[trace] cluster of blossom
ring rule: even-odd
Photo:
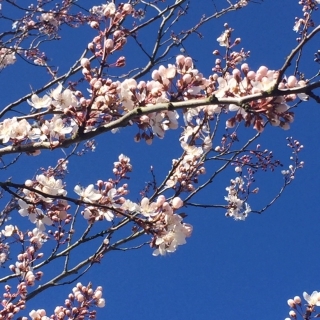
[[[255,172],[259,169],[263,171],[268,171],[266,170],[274,171],[277,166],[283,166],[279,160],[274,160],[273,152],[267,149],[263,150],[260,150],[261,146],[262,145],[258,144],[255,150],[252,150],[248,153],[234,159],[234,165],[236,166],[235,171],[240,173],[245,166],[250,167],[251,171]]]
[[[102,287],[98,286],[95,290],[92,289],[92,285],[85,286],[80,283],[76,283],[78,284],[72,289],[72,293],[69,294],[68,299],[65,300],[65,306],[57,306],[54,311],[54,314],[49,317],[46,315],[46,311],[44,309],[32,310],[29,314],[31,320],[39,320],[62,319],[73,319],[77,318],[82,319],[88,318],[89,319],[96,319],[96,311],[91,309],[95,307],[95,306],[101,308],[105,306],[105,300],[102,296]],[[28,320],[28,317],[22,317],[21,320]]]
[[[191,225],[183,222],[182,216],[174,213],[175,211],[183,206],[183,201],[178,197],[173,198],[171,202],[166,201],[165,197],[162,195],[158,197],[157,201],[150,204],[148,199],[144,198],[141,202],[141,212],[145,215],[147,210],[150,218],[152,217],[153,226],[152,227],[154,237],[151,243],[151,247],[155,248],[153,254],[154,256],[163,255],[167,255],[165,254],[175,252],[178,246],[186,243],[186,238],[191,236],[192,230],[193,229]]]
[[[58,145],[60,141],[64,140],[67,135],[71,135],[78,131],[78,127],[74,120],[70,117],[62,117],[59,115],[54,115],[51,120],[40,120],[36,125],[32,125],[25,119],[18,120],[16,117],[5,119],[0,125],[0,138],[4,144],[10,141],[14,144],[27,140],[38,141],[50,141],[53,146]],[[46,95],[41,98],[34,94],[32,95],[31,100],[28,100],[29,105],[36,109],[48,109],[49,107],[57,111],[64,111],[66,108],[73,109],[77,106],[77,101],[71,90],[67,89],[62,91],[62,86],[60,83],[57,88],[50,93],[50,96]]]
[[[198,182],[198,176],[205,173],[203,158],[206,153],[212,149],[212,141],[209,135],[209,131],[206,125],[202,123],[202,124],[194,126],[187,126],[181,135],[180,140],[181,146],[184,151],[183,155],[179,160],[173,159],[173,169],[166,182],[166,185],[180,191],[185,191],[189,192],[194,190],[194,184]],[[200,142],[198,147],[195,142]]]
[[[0,266],[4,264],[8,259],[10,251],[10,247],[8,243],[3,243],[5,242],[1,241],[0,246]],[[2,235],[6,237],[8,233],[7,230],[8,226],[6,226],[4,230],[1,231]]]
[[[2,308],[2,310],[0,310],[0,319],[9,319],[7,320],[15,319],[15,317],[18,313],[26,308],[26,301],[27,287],[26,283],[22,281],[17,286],[17,291],[12,293],[11,286],[7,285],[5,285],[4,290],[5,288],[5,293],[3,294],[3,298],[1,302]]]
[[[29,231],[27,234],[30,245],[26,249],[26,255],[19,255],[16,265],[11,265],[10,268],[12,271],[18,275],[22,275],[30,276],[26,283],[33,283],[32,277],[33,277],[32,271],[30,268],[26,270],[26,268],[29,264],[29,262],[35,259],[39,259],[42,255],[34,255],[41,247],[43,243],[47,241],[48,237],[47,234],[37,228],[34,228],[33,231]],[[5,243],[6,240],[10,238],[21,241],[25,238],[25,235],[19,230],[17,226],[10,225],[6,225],[1,231],[0,259],[0,263],[3,264],[9,260],[10,247],[10,243]],[[23,262],[21,265],[21,260]],[[27,271],[30,272],[26,274]],[[38,277],[41,275],[39,273]]]
[[[95,189],[93,183],[85,188],[81,187],[77,185],[74,190],[85,203],[85,208],[82,212],[83,216],[91,224],[104,219],[111,221],[116,217],[129,216],[140,227],[144,228],[146,232],[153,235],[151,246],[155,248],[154,255],[163,255],[167,252],[174,252],[178,246],[186,243],[185,238],[190,236],[193,228],[188,224],[184,223],[182,217],[174,212],[183,206],[183,201],[177,196],[170,201],[166,200],[165,196],[160,195],[155,202],[151,202],[147,197],[144,197],[139,204],[125,198],[128,193],[128,185],[124,184],[119,187],[115,187],[121,179],[126,178],[127,173],[131,171],[132,167],[130,163],[130,158],[120,154],[119,161],[114,163],[114,174],[118,177],[115,181],[110,180],[106,182],[100,181],[97,182],[98,189]]]
[[[179,55],[176,59],[176,66],[170,64],[167,68],[161,66],[152,73],[152,81],[140,81],[139,85],[134,79],[127,79],[122,82],[99,78],[94,76],[88,59],[84,58],[81,62],[86,79],[90,84],[92,95],[91,99],[86,99],[80,91],[63,90],[61,83],[48,95],[39,98],[35,93],[28,102],[32,107],[38,110],[46,109],[62,112],[66,115],[54,115],[52,119],[38,121],[36,126],[31,126],[26,119],[19,120],[15,118],[4,120],[0,125],[0,138],[4,144],[10,141],[16,144],[26,140],[39,141],[50,141],[54,147],[59,145],[59,142],[76,134],[80,126],[85,128],[85,132],[94,130],[99,127],[106,125],[137,107],[142,107],[148,104],[155,104],[169,101],[175,96],[179,99],[188,100],[213,95],[217,98],[241,97],[270,90],[276,83],[278,73],[263,66],[259,68],[257,72],[250,71],[248,64],[243,64],[240,69],[233,69],[232,74],[226,72],[223,77],[215,74],[206,80],[198,70],[193,68],[192,59]],[[286,96],[263,98],[253,101],[248,106],[240,107],[233,104],[229,105],[229,110],[237,114],[227,121],[227,127],[233,127],[237,122],[244,121],[247,126],[253,125],[254,128],[261,132],[265,123],[263,116],[273,125],[288,129],[289,123],[293,121],[293,113],[288,110],[287,102],[296,99],[296,95],[292,94]],[[178,113],[174,111],[160,111],[142,115],[132,120],[142,131],[151,130],[151,134],[145,135],[145,140],[152,139],[154,135],[163,138],[165,130],[176,129],[178,125]],[[212,118],[215,113],[219,113],[225,105],[212,105],[187,109],[184,115],[184,120],[188,123],[201,112]],[[293,75],[278,84],[279,89],[293,88],[305,85],[304,81],[298,81]],[[173,84],[177,87],[177,93],[169,93]],[[306,99],[307,95],[299,94],[300,99]],[[174,78],[180,74],[175,84]]]
[[[2,39],[4,43],[13,43],[22,47],[27,48],[24,53],[26,60],[31,60],[34,64],[45,65],[48,60],[45,53],[40,50],[42,42],[36,39],[40,37],[43,39],[45,37],[51,40],[60,38],[59,32],[64,24],[70,27],[77,27],[82,24],[86,24],[90,20],[91,16],[87,10],[79,11],[77,6],[77,11],[75,14],[73,9],[76,5],[71,1],[62,1],[60,5],[56,4],[51,4],[47,1],[38,1],[35,3],[29,3],[28,6],[26,2],[24,8],[11,3],[6,4],[1,13],[3,18],[13,22],[12,26],[13,32],[4,32]],[[15,7],[15,19],[10,18],[13,9],[10,9],[10,4]]]
[[[26,286],[33,286],[36,280],[40,280],[44,274],[40,271],[34,273],[33,269],[33,265],[35,261],[42,258],[43,254],[38,252],[42,246],[43,243],[47,241],[48,237],[46,233],[42,232],[40,229],[36,228],[31,231],[27,232],[26,234],[19,230],[17,226],[10,225],[6,225],[2,231],[1,229],[1,234],[4,238],[1,239],[1,243],[5,244],[4,243],[7,239],[14,240],[9,242],[5,245],[7,251],[2,262],[3,264],[9,259],[8,255],[10,248],[10,244],[14,243],[17,241],[24,243],[24,253],[18,254],[17,258],[16,263],[9,266],[9,268],[20,280],[24,282]]]
[[[282,79],[278,79],[279,75],[279,71],[269,70],[266,66],[261,66],[256,72],[249,69],[248,63],[243,63],[239,69],[237,65],[248,57],[251,52],[244,52],[242,48],[239,52],[230,50],[241,42],[240,38],[235,39],[233,43],[230,41],[233,30],[225,23],[225,30],[217,40],[220,46],[227,47],[227,52],[225,56],[221,55],[218,49],[212,53],[220,57],[215,60],[215,66],[212,70],[216,73],[210,77],[215,85],[216,90],[212,92],[217,98],[240,97],[249,96],[253,94],[264,92],[271,92],[276,88],[282,90],[306,86],[305,80],[299,80],[294,76],[285,77]],[[227,127],[233,127],[238,122],[245,121],[246,126],[252,126],[260,132],[263,130],[265,122],[264,118],[270,122],[274,126],[279,126],[284,129],[288,129],[293,121],[294,114],[288,111],[289,107],[286,103],[294,100],[298,97],[302,100],[308,100],[307,94],[290,94],[288,95],[262,98],[251,102],[240,107],[231,103],[228,108],[231,112],[237,112],[236,116],[233,117],[227,121]],[[224,60],[226,67],[221,66]]]
[[[81,189],[81,191],[77,188],[75,191],[80,193],[81,199],[94,205],[86,207],[82,214],[91,224],[104,218],[109,221],[115,218],[114,211],[119,218],[124,215],[132,218],[138,226],[143,227],[146,232],[153,235],[153,239],[151,242],[151,247],[156,248],[152,255],[164,255],[168,252],[175,252],[178,246],[186,243],[185,239],[191,235],[192,230],[192,226],[182,221],[183,219],[180,215],[173,213],[178,209],[183,206],[183,201],[178,197],[173,198],[169,203],[163,195],[159,196],[156,202],[152,202],[146,197],[141,200],[140,204],[130,201],[122,196],[128,192],[124,187],[108,189],[107,183],[104,183],[105,189],[96,190],[92,184],[85,189]]]
[[[232,112],[236,112],[236,115],[226,121],[226,126],[230,128],[234,127],[237,122],[244,121],[246,126],[253,126],[257,131],[262,132],[264,128],[265,122],[263,116],[274,126],[279,126],[283,129],[288,130],[294,119],[294,113],[290,111],[287,102],[295,100],[297,95],[291,93],[291,95],[263,98],[251,102],[247,105],[242,107],[232,104],[229,105],[228,110]],[[214,93],[217,98],[236,97],[241,97],[263,92],[269,92],[276,85],[278,78],[278,71],[270,70],[266,67],[262,66],[255,72],[249,70],[248,64],[244,63],[241,67],[241,71],[235,68],[230,75],[227,71],[223,78],[213,74],[213,80],[219,84],[218,89]],[[298,81],[295,76],[292,76],[280,82],[277,89],[288,89],[307,85],[303,80]],[[303,94],[298,94],[299,99],[307,100],[307,95]]]
[[[0,51],[0,70],[1,70],[9,65],[13,64],[16,62],[15,51],[11,49],[5,48],[1,48]]]
[[[307,31],[308,27],[314,27],[314,23],[311,18],[311,14],[309,12],[315,9],[317,9],[317,5],[319,5],[320,4],[320,0],[302,0],[298,3],[302,6],[303,18],[300,18],[296,17],[295,19],[295,23],[293,29],[294,31],[298,33],[298,32],[302,33]],[[296,40],[301,41],[301,37]]]
[[[57,32],[60,24],[62,23],[61,17],[58,11],[50,11],[45,10],[48,11],[36,16],[32,19],[30,14],[20,20],[16,20],[12,25],[12,29],[16,31],[25,32],[29,30],[33,30],[38,29],[42,33],[48,34],[53,34]],[[44,9],[40,7],[34,8],[36,7],[32,6],[28,9],[33,10],[39,13],[45,11]]]
[[[40,280],[43,276],[43,272],[39,271],[35,273],[33,271],[32,265],[35,260],[43,257],[43,253],[36,253],[36,248],[33,246],[29,246],[25,251],[23,254],[19,254],[17,258],[17,262],[13,265],[9,266],[10,270],[18,276],[20,277],[21,281],[24,281],[27,286],[32,286],[34,285],[36,280]]]
[[[66,196],[67,192],[64,188],[65,187],[61,179],[56,179],[53,175],[49,176],[44,174],[36,175],[35,181],[29,180],[25,181],[25,187],[22,191],[24,195],[23,199],[21,198],[17,200],[20,207],[19,212],[21,216],[28,217],[31,222],[36,224],[37,229],[41,231],[45,231],[45,225],[51,226],[55,222],[63,221],[66,223],[70,223],[70,218],[67,213],[69,206],[66,201],[62,200],[53,201],[55,200],[49,196]],[[38,207],[40,206],[46,209],[46,214]]]
[[[281,171],[281,172],[286,180],[287,181],[293,180],[295,176],[296,171],[304,166],[304,161],[300,161],[299,158],[299,154],[300,152],[304,147],[299,141],[292,138],[293,137],[288,137],[287,139],[288,143],[287,146],[292,149],[292,156],[290,156],[290,160],[294,164],[290,164],[288,169],[285,169]]]
[[[306,301],[308,305],[304,308],[303,308],[300,297],[296,296],[292,299],[288,299],[287,303],[292,310],[290,310],[289,314],[290,318],[286,318],[285,320],[298,319],[299,316],[303,319],[307,320],[312,318],[316,318],[319,317],[319,314],[313,315],[316,311],[316,306],[320,306],[320,292],[315,291],[310,295],[306,292],[303,293],[303,297]]]
[[[230,186],[225,189],[228,191],[228,195],[224,197],[226,198],[225,199],[228,203],[228,207],[227,211],[226,216],[231,217],[232,217],[236,220],[245,220],[248,215],[251,211],[251,209],[248,203],[243,198],[243,194],[245,193],[244,182],[243,178],[240,176],[230,180]]]
[[[101,17],[105,17],[107,18],[112,17],[115,19],[119,19],[121,15],[121,13],[127,15],[128,15],[132,14],[133,10],[132,4],[128,3],[124,3],[126,4],[121,3],[118,7],[117,9],[116,5],[112,2],[108,2],[110,3],[99,5],[101,6],[93,6],[90,10],[91,13],[96,16]]]
[[[5,227],[5,230],[2,230],[2,234],[6,238],[18,236],[16,240],[22,243],[27,244],[30,240],[30,245],[24,247],[24,252],[18,255],[16,263],[9,266],[9,269],[19,278],[19,282],[16,293],[11,291],[11,286],[7,285],[5,287],[5,292],[3,295],[3,300],[1,301],[2,309],[0,312],[0,319],[14,319],[16,314],[25,309],[25,306],[28,287],[34,285],[36,280],[40,280],[44,274],[40,271],[34,272],[33,265],[36,260],[42,258],[43,254],[37,252],[39,247],[38,244],[45,240],[42,238],[38,238],[39,234],[37,229],[33,235],[32,231],[28,233],[28,238],[16,227],[10,225]]]

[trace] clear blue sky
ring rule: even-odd
[[[294,182],[271,208],[261,215],[251,214],[244,223],[225,217],[223,209],[186,208],[187,220],[194,228],[192,237],[173,254],[163,257],[153,257],[151,249],[147,246],[139,250],[111,252],[80,281],[84,284],[90,280],[94,286],[102,285],[107,303],[105,308],[98,311],[99,319],[167,319],[180,320],[184,319],[259,320],[284,319],[289,312],[286,300],[305,291],[319,290],[319,275],[320,260],[318,249],[320,220],[318,202],[320,189],[319,176],[319,164],[320,150],[318,146],[320,133],[317,121],[319,109],[314,101],[302,105],[295,111],[296,117],[289,132],[274,128],[266,129],[260,140],[261,147],[274,151],[275,158],[281,159],[286,169],[289,164],[290,151],[286,146],[286,136],[292,136],[300,141],[305,147],[300,156],[306,166],[298,173]],[[234,35],[242,39],[241,47],[251,51],[251,56],[247,61],[253,70],[264,64],[271,69],[279,69],[294,46],[297,34],[292,31],[295,16],[302,16],[298,1],[288,0],[276,1],[266,0],[260,4],[251,4],[242,10],[231,13],[202,27],[203,40],[193,36],[184,44],[189,55],[195,59],[197,68],[206,76],[210,74],[215,58],[211,51],[219,48],[216,39],[221,33],[225,22],[235,29]],[[112,164],[121,152],[131,158],[133,166],[132,178],[129,182],[131,200],[139,199],[139,192],[150,178],[148,171],[151,164],[160,182],[168,171],[173,157],[177,158],[181,151],[177,138],[178,132],[169,132],[163,140],[156,140],[151,147],[133,142],[134,129],[121,129],[119,135],[108,134],[97,139],[98,144],[96,152],[71,160],[67,180],[69,196],[75,196],[72,191],[74,185],[80,183],[85,186],[99,179],[107,179],[112,173]],[[22,75],[15,66],[3,70],[0,79],[2,106],[28,92],[31,88],[38,88],[47,80],[42,72],[42,78],[34,77],[30,67],[24,67]],[[0,173],[3,181],[12,175],[12,181],[21,182],[32,176],[39,166],[55,165],[54,159],[62,156],[61,151],[44,152],[38,157],[26,157],[11,171]],[[252,209],[261,209],[277,192],[282,184],[281,168],[274,172],[258,175],[256,184],[260,189],[260,193],[249,201]],[[73,57],[68,50],[81,50],[89,41],[93,31],[85,27],[86,32],[75,29],[65,33],[73,38],[72,49],[63,41],[47,45],[55,46],[52,56],[65,59],[61,69],[67,68]],[[35,308],[46,308],[50,315],[54,305],[62,303],[73,286],[66,286],[40,295],[29,304]],[[225,188],[234,174],[230,169],[196,199],[208,204],[211,199],[217,199],[217,204],[224,204]],[[192,1],[188,18],[180,23],[181,29],[188,28],[184,23],[192,23],[204,13],[208,15],[214,10],[214,2],[207,0]],[[305,52],[304,70],[307,78],[314,75],[320,67],[313,62],[313,54],[318,48],[319,41],[316,37]],[[241,143],[255,131],[251,128],[243,128],[238,132]],[[129,67],[141,58],[133,53],[127,57]],[[219,8],[226,2],[221,0],[215,2]],[[314,15],[315,23],[319,23],[318,11]],[[50,274],[56,270],[52,268],[45,270]]]

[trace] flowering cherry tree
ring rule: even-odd
[[[298,35],[295,46],[289,49],[285,60],[276,71],[262,64],[258,68],[250,67],[250,51],[240,47],[241,41],[230,23],[222,23],[212,43],[213,59],[207,70],[197,70],[197,60],[188,54],[187,40],[201,37],[201,28],[216,19],[235,11],[241,11],[264,1],[226,0],[221,8],[213,6],[212,12],[193,22],[186,21],[192,14],[192,4],[184,0],[109,2],[102,4],[85,1],[6,1],[1,2],[1,18],[4,22],[1,31],[0,68],[3,76],[10,72],[19,72],[23,67],[31,76],[28,91],[2,104],[0,115],[0,152],[2,175],[0,183],[3,205],[0,216],[1,230],[0,261],[3,296],[0,319],[95,319],[98,309],[105,306],[105,292],[99,283],[81,284],[82,279],[113,250],[127,251],[148,246],[155,260],[175,252],[192,237],[193,227],[188,220],[188,208],[197,207],[199,211],[212,208],[235,220],[246,220],[250,215],[264,213],[283,194],[305,163],[299,158],[304,146],[295,138],[287,137],[288,159],[278,159],[258,140],[270,126],[272,130],[288,130],[294,120],[294,108],[309,101],[320,102],[317,90],[320,86],[319,71],[309,76],[303,71],[304,48],[317,38],[320,28],[312,19],[320,4],[319,0],[301,0],[297,18],[289,28]],[[170,139],[177,141],[179,155],[172,160],[164,175],[157,175],[150,158],[150,177],[147,183],[130,179],[134,173],[134,142],[143,143],[146,151],[159,139]],[[73,163],[81,157],[98,157],[103,147],[100,138],[108,136],[108,157],[114,161],[112,171],[100,170],[100,176],[85,183]],[[259,191],[259,172],[272,172],[279,169],[283,177],[282,185],[268,193],[269,201],[253,208],[250,201]],[[290,319],[310,319],[316,315],[316,306],[320,305],[319,293],[315,291],[312,295],[302,294],[308,305],[304,306],[298,296],[288,300]],[[60,285],[65,285],[65,300],[58,301],[55,310],[29,308],[29,303]],[[203,192],[214,185],[222,172],[229,175],[229,183],[220,189],[218,202],[200,197]],[[113,154],[112,140],[125,131],[129,132],[133,150],[124,149],[121,154]],[[73,50],[64,57],[56,57],[54,49],[65,38],[83,51]],[[137,61],[130,60],[131,50],[142,57]],[[77,174],[78,183],[72,185],[67,178]],[[318,50],[312,63],[318,67],[320,55]],[[21,164],[33,158],[34,168]],[[81,38],[75,41],[72,31]],[[80,30],[85,30],[82,38]]]

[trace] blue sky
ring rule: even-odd
[[[293,296],[319,289],[319,275],[320,258],[318,254],[319,222],[318,196],[320,189],[318,168],[320,153],[318,146],[320,131],[316,123],[319,110],[315,102],[311,101],[295,108],[296,118],[289,131],[284,131],[278,128],[267,128],[263,133],[259,142],[263,149],[273,150],[275,158],[281,159],[286,169],[290,163],[290,151],[286,146],[286,137],[292,136],[305,146],[300,156],[306,166],[297,173],[295,180],[272,207],[261,215],[252,214],[243,222],[224,217],[225,209],[183,208],[188,215],[186,221],[194,226],[193,236],[174,253],[164,257],[153,257],[151,249],[146,246],[138,250],[111,252],[80,281],[84,284],[90,280],[94,286],[102,285],[107,303],[105,308],[98,311],[99,319],[208,319],[239,320],[256,319],[266,320],[286,318],[289,310],[286,301]],[[274,70],[281,68],[285,58],[296,44],[297,33],[293,32],[294,18],[302,15],[298,1],[289,0],[277,1],[266,0],[260,4],[254,4],[209,23],[200,29],[203,39],[193,36],[184,43],[187,53],[196,60],[196,66],[206,76],[210,75],[215,58],[211,52],[219,48],[216,39],[221,33],[225,22],[235,29],[234,36],[243,39],[240,46],[251,51],[251,57],[247,61],[254,71],[263,64]],[[70,160],[69,174],[66,180],[70,196],[74,196],[72,187],[79,183],[85,186],[99,179],[108,179],[112,173],[112,165],[120,153],[130,156],[133,167],[132,177],[129,181],[131,200],[139,199],[139,192],[150,179],[149,166],[154,167],[158,182],[164,178],[170,167],[172,158],[180,157],[181,149],[177,140],[180,131],[168,132],[163,140],[156,139],[152,146],[133,143],[133,135],[137,132],[132,128],[125,128],[115,135],[110,133],[97,138],[97,150],[82,157],[75,157]],[[49,79],[44,72],[35,77],[31,68],[20,61],[21,69],[13,66],[3,70],[0,77],[2,106],[29,92],[30,88],[38,88]],[[87,26],[83,30],[74,29],[65,33],[66,40],[46,44],[57,64],[63,59],[61,71],[66,69],[74,58],[74,51],[77,56],[90,40],[93,33]],[[38,157],[23,157],[14,169],[2,172],[1,179],[5,180],[12,176],[12,181],[20,183],[34,175],[36,169],[41,166],[55,165],[55,159],[62,157],[61,151],[57,150],[53,152],[44,152]],[[268,203],[277,193],[282,184],[281,168],[274,171],[258,174],[256,185],[261,189],[257,196],[252,196],[249,202],[253,209],[259,209]],[[225,188],[235,175],[233,170],[228,170],[196,198],[199,202],[208,203],[213,199],[218,204],[224,204]],[[62,303],[73,285],[50,290],[29,303],[31,308],[46,308],[49,314],[56,304]],[[208,14],[214,10],[213,1],[201,0],[191,3],[191,8],[186,20],[181,20],[180,29],[186,29],[204,13]],[[307,78],[316,74],[320,66],[313,62],[313,54],[318,48],[318,37],[304,51],[303,69]],[[127,57],[128,67],[140,62],[142,58],[133,47]],[[253,129],[241,127],[239,134],[240,143],[255,133]],[[80,259],[84,253],[91,249],[87,245],[73,259]],[[52,265],[44,271],[53,275],[57,267]],[[313,17],[316,25],[319,21],[317,11]],[[142,33],[142,41],[148,41],[148,36]],[[225,1],[217,1],[218,8],[222,7]],[[22,221],[26,228],[32,228],[29,223]],[[5,276],[5,269],[1,269],[0,274]]]

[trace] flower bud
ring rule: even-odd
[[[90,69],[90,60],[87,58],[82,58],[80,62],[80,65],[84,68]]]
[[[100,28],[99,27],[99,23],[97,21],[94,21],[90,22],[90,27],[96,29]]]
[[[290,306],[288,307],[295,308],[296,308],[296,305],[293,299],[288,299],[287,304]]]

